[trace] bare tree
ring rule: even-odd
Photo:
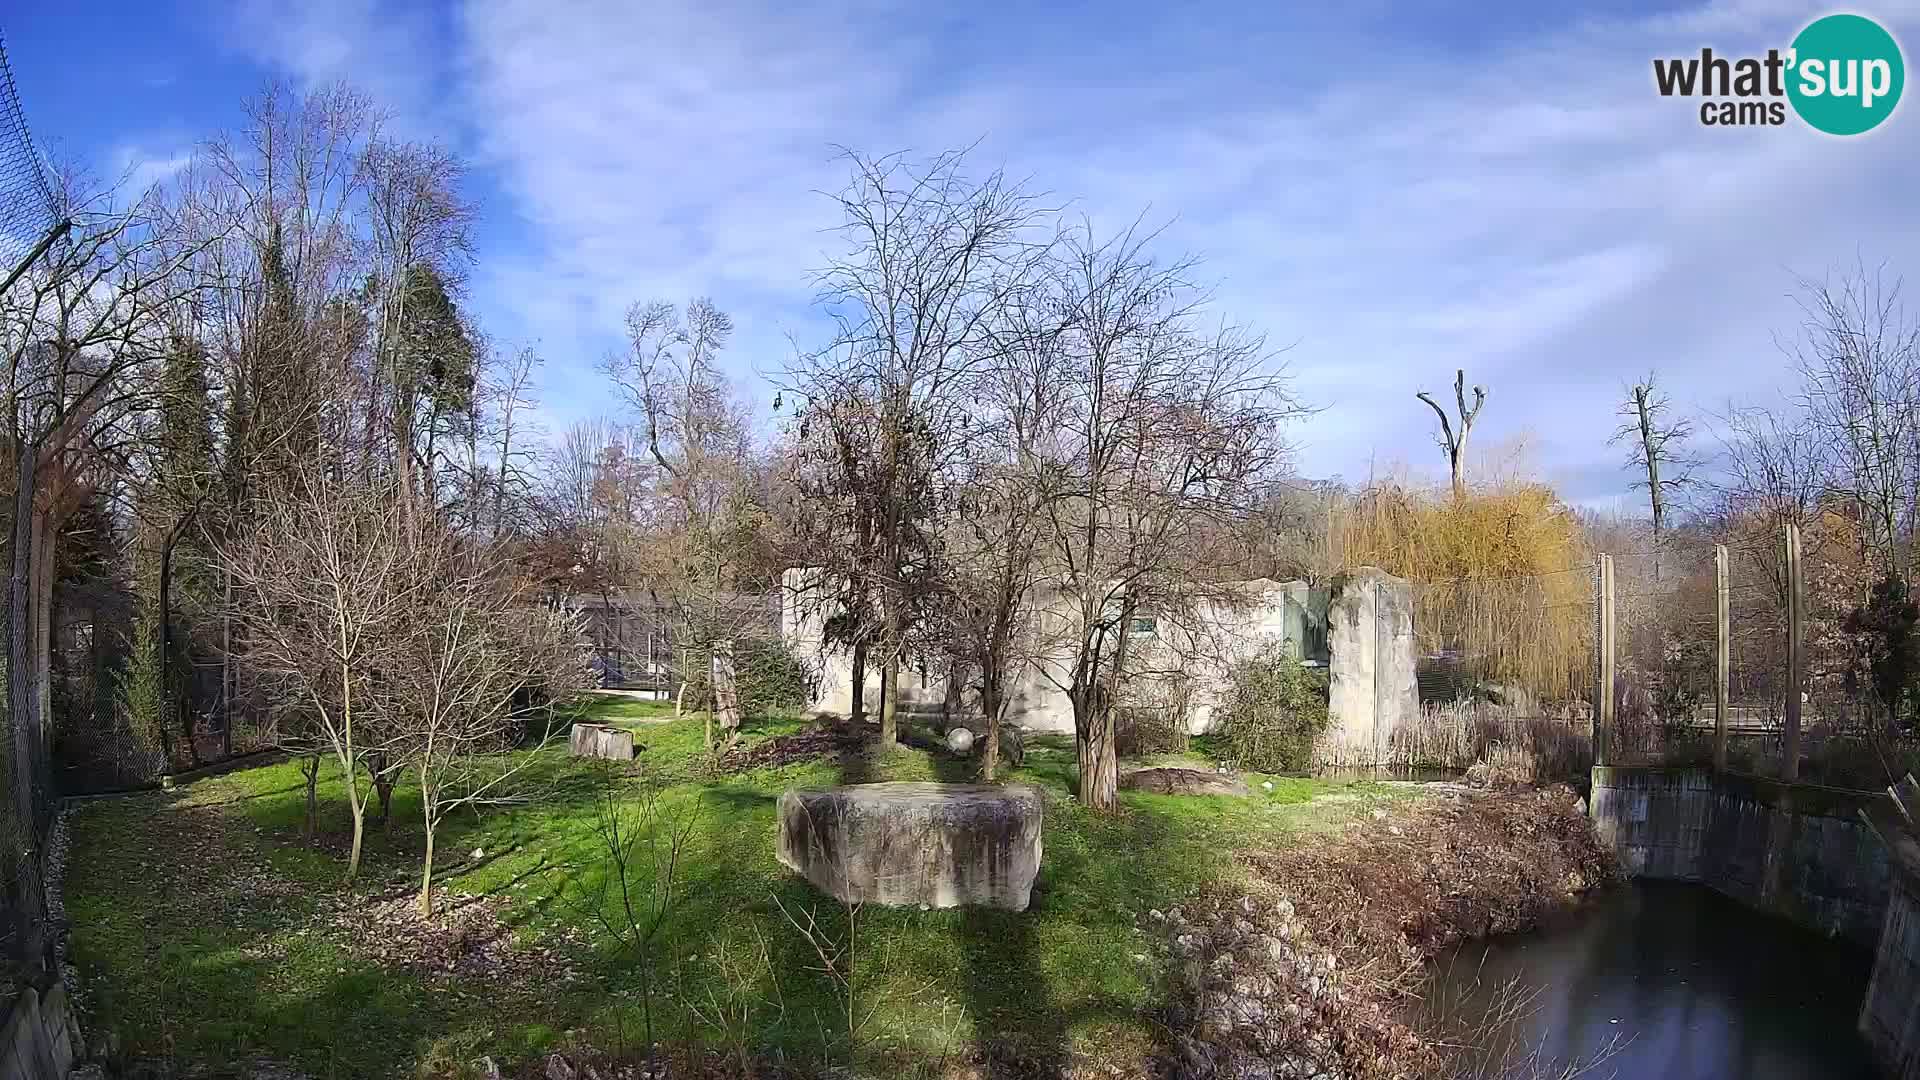
[[[210,507],[195,523],[218,546],[232,543],[257,494],[284,490],[299,471],[325,460],[343,468],[360,442],[367,386],[366,321],[357,304],[345,302],[365,280],[364,248],[355,228],[366,194],[366,149],[377,137],[384,118],[366,97],[341,84],[299,93],[275,83],[244,103],[241,128],[211,140],[179,179],[182,198],[198,231],[215,238],[193,269],[214,283],[194,325],[217,367],[211,379],[219,411],[220,477]],[[246,647],[232,620],[241,600],[229,575],[220,584],[221,729],[232,731],[242,684],[236,658]]]
[[[353,832],[347,870],[349,880],[358,874],[368,794],[359,777],[370,756],[393,750],[392,732],[383,725],[376,675],[380,659],[421,597],[420,563],[412,555],[414,536],[379,490],[366,483],[315,470],[284,492],[269,493],[256,503],[257,524],[224,545],[221,560],[238,586],[235,618],[250,642],[244,662],[271,691],[270,700],[296,725],[310,721],[316,740],[332,752],[345,783]]]
[[[1044,288],[1037,282],[1031,289],[1004,297],[1003,308],[988,325],[993,347],[979,377],[973,381],[974,422],[948,464],[949,508],[938,538],[946,633],[942,645],[949,655],[949,709],[962,705],[962,675],[978,672],[980,708],[985,722],[985,746],[981,755],[983,779],[996,778],[1004,730],[1017,678],[1035,663],[1040,652],[1030,604],[1045,567],[1040,557],[1041,534],[1055,486],[1045,460],[1059,391],[1053,380],[1062,334]]]
[[[466,328],[452,306],[452,295],[471,250],[469,234],[475,212],[459,193],[465,170],[462,160],[439,146],[375,138],[366,145],[362,166],[366,187],[364,210],[372,258],[375,355],[368,395],[368,445],[377,444],[376,430],[384,429],[391,440],[391,458],[404,513],[418,501],[433,502],[434,443],[441,414],[473,393],[474,351]]]
[[[1666,522],[1670,498],[1693,485],[1697,461],[1687,445],[1694,433],[1694,423],[1687,417],[1670,418],[1671,404],[1667,395],[1658,388],[1654,374],[1649,373],[1645,380],[1628,388],[1619,412],[1624,419],[1609,441],[1613,445],[1624,443],[1630,448],[1627,468],[1640,475],[1634,485],[1647,493],[1650,505],[1653,541],[1658,545]]]
[[[1794,359],[1803,380],[1803,401],[1812,430],[1829,451],[1836,470],[1831,482],[1859,505],[1867,524],[1867,536],[1887,577],[1910,582],[1914,568],[1913,532],[1920,519],[1920,322],[1907,315],[1901,300],[1901,280],[1862,267],[1838,281],[1800,281],[1803,318],[1798,339],[1781,347]]]
[[[509,763],[491,755],[509,748],[522,731],[515,703],[530,691],[538,694],[545,709],[573,698],[589,685],[577,647],[579,628],[572,611],[534,603],[495,553],[466,552],[447,528],[430,525],[415,533],[409,557],[425,580],[405,594],[409,603],[390,636],[378,643],[380,669],[408,675],[380,682],[377,700],[392,757],[419,780],[425,845],[418,903],[423,916],[433,912],[433,878],[436,831],[448,814],[460,808],[515,798],[506,785],[535,759],[531,753]],[[548,723],[543,745],[554,729]]]
[[[974,403],[968,391],[995,350],[990,326],[1008,299],[1032,283],[1052,241],[1049,210],[1036,195],[997,172],[976,180],[966,175],[963,152],[949,152],[919,164],[899,154],[874,158],[848,153],[853,179],[835,197],[849,251],[818,272],[819,302],[837,328],[827,346],[797,358],[786,387],[801,403],[798,426],[828,434],[815,445],[818,489],[807,492],[814,509],[801,522],[817,553],[839,556],[823,567],[864,623],[855,633],[855,701],[862,699],[866,645],[878,646],[883,673],[880,740],[884,748],[895,742],[901,658],[918,609],[935,591],[931,553],[944,458],[963,442]]]
[[[72,230],[13,284],[0,303],[0,357],[4,357],[5,424],[14,482],[10,595],[8,713],[11,720],[14,797],[25,812],[46,792],[51,741],[49,718],[53,581],[62,524],[95,492],[102,490],[125,458],[159,363],[169,346],[168,321],[199,292],[200,282],[181,270],[192,262],[197,248],[163,193],[151,190],[130,206],[116,206],[112,190],[92,191],[84,178],[72,173],[57,176],[58,197]]]
[[[660,972],[659,935],[668,920],[687,902],[686,864],[691,857],[702,812],[698,798],[683,803],[668,796],[657,778],[645,778],[635,799],[621,800],[610,772],[602,770],[597,791],[595,833],[607,863],[593,888],[584,877],[575,905],[595,920],[632,960],[640,976],[648,1060],[654,1053],[654,1004]]]
[[[731,319],[706,299],[696,299],[680,310],[661,302],[633,305],[628,314],[629,351],[603,365],[638,416],[638,434],[652,463],[652,483],[644,492],[633,564],[653,598],[671,614],[680,687],[711,685],[720,675],[714,665],[728,663],[734,640],[763,627],[766,608],[759,596],[772,572],[761,555],[760,529],[767,517],[753,482],[754,449],[747,416],[717,364],[732,334]],[[738,712],[727,711],[723,722],[725,743],[732,744]]]
[[[1483,386],[1473,386],[1474,402],[1470,409],[1466,403],[1464,369],[1456,372],[1455,391],[1456,406],[1458,413],[1458,430],[1456,434],[1445,409],[1425,391],[1416,392],[1416,397],[1427,404],[1436,414],[1440,427],[1436,442],[1447,458],[1450,472],[1451,488],[1456,499],[1465,497],[1465,485],[1463,472],[1465,451],[1472,426],[1480,413],[1487,395]]]
[[[1084,228],[1067,237],[1053,272],[1054,310],[1066,313],[1055,347],[1040,356],[1059,395],[1041,423],[1051,433],[1039,466],[1049,495],[1040,540],[1063,584],[1037,601],[1056,643],[1040,670],[1066,692],[1073,705],[1080,762],[1079,796],[1090,807],[1109,809],[1117,803],[1115,719],[1136,641],[1153,636],[1157,619],[1178,620],[1204,601],[1231,605],[1241,600],[1194,563],[1205,524],[1245,514],[1258,483],[1285,459],[1280,427],[1300,411],[1262,338],[1227,326],[1209,332],[1199,321],[1204,295],[1189,284],[1190,262],[1158,263],[1145,250],[1152,237],[1131,230],[1102,242]]]

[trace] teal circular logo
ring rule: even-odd
[[[1813,128],[1832,135],[1854,135],[1869,131],[1884,121],[1896,108],[1904,86],[1904,64],[1900,48],[1890,33],[1870,19],[1855,14],[1833,14],[1812,22],[1793,40],[1789,62],[1788,98],[1798,115]]]

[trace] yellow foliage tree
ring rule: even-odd
[[[1335,507],[1330,519],[1330,545],[1345,566],[1373,565],[1414,582],[1414,625],[1422,655],[1452,657],[1479,679],[1506,684],[1546,700],[1584,698],[1589,687],[1594,615],[1592,561],[1574,514],[1550,488],[1535,482],[1512,480],[1450,498],[1445,492],[1394,483],[1369,489]]]

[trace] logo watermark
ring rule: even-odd
[[[1876,128],[1894,112],[1904,89],[1904,60],[1894,37],[1875,21],[1856,14],[1832,14],[1816,20],[1800,31],[1786,50],[1769,49],[1764,56],[1729,58],[1703,47],[1698,57],[1653,60],[1655,85],[1662,96],[1704,98],[1699,107],[1700,122],[1707,126],[1777,126],[1785,124],[1789,109],[1814,129],[1833,135],[1857,135]]]

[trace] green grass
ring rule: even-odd
[[[812,911],[834,934],[845,934],[846,914],[774,861],[775,801],[782,789],[862,779],[962,779],[963,763],[902,747],[875,760],[817,760],[734,775],[707,766],[699,716],[671,720],[671,705],[607,698],[591,711],[597,720],[632,723],[641,749],[636,769],[611,771],[566,757],[561,746],[511,758],[525,767],[512,783],[529,801],[456,814],[439,834],[439,881],[450,894],[507,897],[505,918],[525,941],[551,943],[573,933],[582,977],[569,984],[419,975],[369,959],[324,930],[329,904],[404,891],[417,873],[422,840],[417,791],[399,789],[391,837],[374,828],[361,881],[349,891],[340,884],[346,833],[345,790],[330,761],[321,781],[323,845],[302,848],[302,780],[293,762],[265,765],[201,781],[178,791],[88,803],[77,816],[67,888],[75,954],[100,1024],[118,1031],[128,1053],[213,1062],[264,1053],[323,1077],[446,1072],[486,1054],[510,1063],[557,1044],[567,1032],[607,1049],[640,1045],[639,966],[599,933],[589,911],[608,870],[596,827],[605,782],[632,813],[646,773],[659,779],[665,816],[696,815],[679,902],[657,944],[674,1000],[656,1004],[660,1038],[714,1040],[681,1005],[740,989],[717,972],[716,954],[764,940],[772,963],[753,971],[753,1040],[760,1049],[806,1060],[822,1053],[823,1034],[845,1030],[842,999],[780,909]],[[1069,796],[1075,770],[1071,739],[1038,738],[1008,779],[1036,784],[1048,794],[1043,866],[1028,912],[865,908],[859,915],[855,995],[878,1006],[866,1043],[924,1057],[989,1039],[996,1051],[1034,1059],[1146,1040],[1158,948],[1137,926],[1146,910],[1171,906],[1234,869],[1233,850],[1350,818],[1388,788],[1252,775],[1253,797],[1123,796],[1119,814],[1086,813]],[[742,736],[751,743],[804,727],[799,717],[751,720]]]

